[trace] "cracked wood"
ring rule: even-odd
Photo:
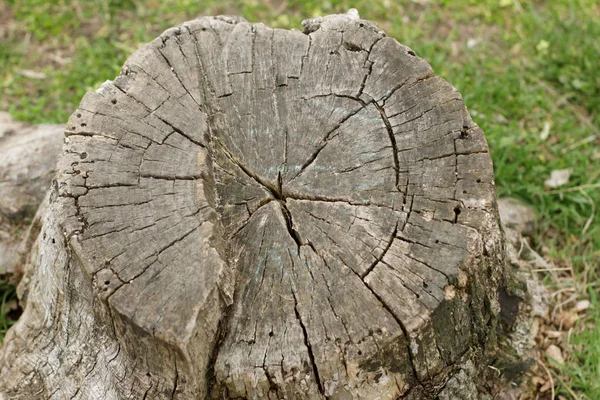
[[[91,398],[101,389],[104,398],[281,398],[296,399],[397,398],[422,389],[434,396],[473,344],[489,336],[501,261],[492,166],[483,132],[471,120],[457,90],[434,74],[427,63],[372,24],[349,15],[330,16],[307,23],[304,33],[274,29],[233,17],[200,18],[169,30],[130,56],[117,79],[86,95],[66,126],[68,140],[58,164],[58,174],[39,242],[39,274],[53,275],[56,290],[32,291],[28,298],[31,325],[19,324],[8,337],[0,389],[20,399],[39,392],[46,398]],[[78,360],[73,373],[52,349],[59,346]],[[52,319],[51,334],[41,334],[44,311]]]

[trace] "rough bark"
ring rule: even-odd
[[[26,254],[29,246],[21,247],[23,237],[30,236],[37,237],[37,232],[28,232],[28,227],[44,197],[48,191],[55,171],[56,160],[62,145],[64,125],[41,125],[33,126],[13,120],[8,113],[0,112],[0,275],[13,274],[20,276],[21,272],[19,268],[22,256]]]
[[[128,58],[120,76],[85,97],[67,124],[65,144],[42,223],[20,291],[26,307],[22,319],[8,334],[1,361],[0,392],[10,399],[205,399],[320,399],[475,398],[485,355],[503,331],[501,296],[506,290],[503,240],[498,220],[491,160],[483,132],[473,123],[457,90],[433,73],[428,63],[371,24],[351,13],[304,22],[304,32],[273,29],[232,17],[201,18],[169,30]]]

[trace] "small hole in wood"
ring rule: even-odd
[[[463,194],[467,194],[467,191],[465,190],[463,190]]]
[[[117,104],[117,100],[116,99],[112,99],[111,102],[113,104]]]
[[[357,52],[362,50],[363,49],[359,46],[352,43],[346,42],[343,43],[343,44],[346,49],[347,50],[353,52]]]
[[[202,27],[201,30],[201,31],[205,31],[208,29],[206,27]]]
[[[77,118],[81,118],[81,114],[79,113],[77,113],[76,116]]]
[[[110,283],[110,280],[105,280],[104,284],[107,285],[111,284]]]
[[[410,50],[406,53],[412,56],[416,56],[416,53],[414,51]]]
[[[459,214],[460,216],[461,210],[459,206],[456,206],[454,209],[455,218],[454,219],[454,223],[457,223],[458,218]]]
[[[362,355],[362,351],[360,350],[358,350],[357,354],[360,355]]]
[[[84,152],[80,154],[80,159],[84,159],[88,157],[86,156],[88,156],[86,152]]]
[[[85,127],[88,125],[85,123],[81,123],[80,125],[81,127]]]
[[[423,288],[428,288],[428,286],[427,282],[423,281],[423,285],[422,283]]]
[[[436,239],[435,242],[437,245],[439,242],[439,240]]]
[[[359,23],[359,27],[362,27],[360,28],[364,27],[364,24],[363,23]]]
[[[51,240],[53,244],[55,244],[55,240],[53,237],[52,240]]]
[[[481,179],[477,179],[476,181],[477,183],[481,183]]]
[[[269,333],[269,337],[273,337],[274,333],[272,331],[270,332]]]

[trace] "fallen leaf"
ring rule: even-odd
[[[71,58],[69,57],[62,57],[61,55],[57,54],[49,54],[49,58],[53,61],[62,66],[63,66],[71,62]]]
[[[549,390],[551,385],[551,382],[548,380],[540,387],[539,392],[543,393]]]
[[[479,43],[480,42],[476,39],[472,38],[467,40],[467,47],[470,49],[476,47]]]
[[[545,141],[546,140],[548,139],[550,131],[551,126],[550,122],[546,121],[545,123],[544,121],[544,126],[542,131],[540,135],[540,139]]]
[[[503,115],[499,113],[498,113],[493,116],[493,120],[495,123],[502,124],[508,124],[509,122],[509,120]]]
[[[31,79],[43,79],[47,78],[45,73],[32,70],[24,69],[26,70],[16,70],[19,74]]]
[[[563,185],[569,182],[569,179],[573,171],[572,167],[567,169],[557,170],[552,170],[550,178],[545,181],[545,185],[550,188],[555,188]]]
[[[564,334],[564,332],[560,331],[548,330],[550,331],[545,332],[547,336],[547,337],[552,338],[559,338],[563,336]]]
[[[552,360],[561,365],[564,364],[564,360],[561,349],[557,346],[553,344],[546,349],[546,355]]]
[[[576,303],[576,305],[574,309],[577,312],[581,312],[586,310],[590,307],[590,303],[591,304],[589,300],[581,300]]]
[[[569,312],[563,312],[559,314],[558,315],[555,322],[557,325],[562,327],[562,329],[567,330],[571,329],[575,324],[579,318],[578,314],[577,313],[568,311]]]
[[[538,376],[533,376],[532,379],[532,383],[536,385],[542,385],[548,381]]]

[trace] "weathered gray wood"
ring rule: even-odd
[[[23,237],[27,236],[28,227],[37,210],[48,190],[55,171],[56,160],[62,145],[64,125],[51,125],[47,124],[34,126],[13,120],[7,112],[0,112],[0,275],[11,274],[15,273],[20,276],[19,267],[21,256],[20,248]]]
[[[500,332],[498,295],[505,285],[503,240],[497,217],[492,165],[484,135],[470,117],[457,90],[434,74],[426,62],[368,22],[351,13],[306,21],[304,33],[272,29],[232,17],[202,18],[169,30],[128,58],[120,76],[85,96],[66,126],[67,139],[38,240],[32,251],[24,298],[27,306],[22,320],[9,332],[1,361],[0,392],[12,399],[236,398],[317,399],[476,398],[477,375],[485,353]]]

